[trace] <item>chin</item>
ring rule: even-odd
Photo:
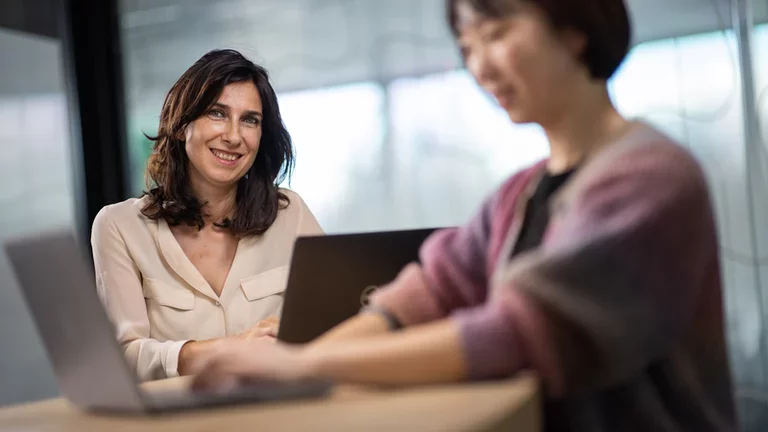
[[[530,113],[523,109],[518,105],[514,104],[510,104],[510,106],[502,106],[502,108],[506,113],[508,117],[513,123],[518,124],[524,124],[532,122],[531,118]]]
[[[535,121],[529,116],[519,112],[519,111],[508,110],[507,113],[510,120],[514,123],[518,125],[522,125],[526,124],[535,123]]]
[[[208,173],[208,175],[205,175],[204,178],[207,182],[214,186],[219,187],[226,187],[236,185],[240,179],[240,177],[233,176],[229,175],[222,175],[219,173]]]

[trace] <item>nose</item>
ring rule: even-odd
[[[488,54],[485,49],[479,48],[474,50],[465,60],[465,66],[481,87],[488,89],[494,80],[496,74],[496,70],[492,63]]]
[[[223,140],[225,144],[231,147],[235,147],[239,146],[242,141],[242,135],[241,137],[239,122],[235,121],[229,121],[226,132],[223,137]]]

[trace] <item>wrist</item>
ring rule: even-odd
[[[388,309],[381,307],[377,305],[370,305],[365,307],[362,311],[364,313],[370,314],[378,317],[384,321],[386,325],[387,331],[394,331],[401,330],[403,327],[402,322],[392,313]]]
[[[177,367],[178,374],[181,376],[188,375],[191,373],[190,369],[197,355],[199,344],[197,341],[187,341],[180,349],[178,358]]]

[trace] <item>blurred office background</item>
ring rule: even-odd
[[[65,87],[62,44],[56,30],[56,22],[53,14],[21,10],[20,3],[0,3],[0,154],[0,244],[9,238],[33,233],[42,229],[74,226],[76,201],[68,103]],[[28,401],[57,394],[56,381],[39,338],[23,302],[4,252],[0,246],[0,405]]]
[[[143,135],[155,133],[163,97],[178,76],[205,52],[214,48],[235,48],[269,69],[298,155],[295,174],[288,185],[302,195],[328,233],[455,225],[465,221],[485,196],[513,172],[547,155],[546,140],[537,126],[514,126],[477,87],[462,67],[444,19],[443,0],[110,0],[97,12],[115,15],[106,29],[78,16],[75,0],[63,3],[70,23],[85,22],[85,28],[106,34],[118,50],[103,69],[89,68],[83,54],[85,34],[57,24],[62,34],[0,29],[0,142],[4,146],[0,174],[4,184],[1,238],[49,226],[72,225],[85,234],[94,210],[105,203],[141,194],[144,188],[143,165],[152,145]],[[744,431],[768,430],[768,38],[768,0],[629,0],[635,31],[635,48],[609,86],[621,112],[650,122],[685,144],[699,159],[708,174],[718,217],[726,293],[727,321],[738,403]],[[55,384],[4,257],[0,255],[0,404],[55,395]],[[94,85],[119,85],[112,138],[98,143],[84,115],[99,95],[82,95],[89,83],[81,76],[101,71],[110,74]],[[112,190],[99,184],[97,178],[113,182]]]

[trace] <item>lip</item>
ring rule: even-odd
[[[210,148],[210,153],[214,158],[216,160],[221,164],[227,166],[232,166],[237,165],[239,161],[243,155],[241,154],[220,149]],[[235,155],[238,157],[233,160],[228,160],[219,158],[214,152],[215,151],[231,155]]]
[[[513,92],[498,92],[493,94],[498,104],[505,108],[509,108],[513,104],[514,100],[514,96]]]

